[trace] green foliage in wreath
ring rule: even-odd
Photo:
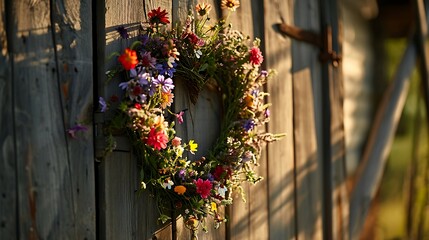
[[[114,111],[113,118],[104,128],[111,138],[117,132],[126,132],[129,136],[141,170],[141,188],[149,190],[156,200],[162,222],[167,221],[172,211],[184,216],[187,226],[195,230],[200,224],[206,230],[206,217],[213,217],[216,228],[226,219],[219,209],[223,206],[232,204],[232,192],[237,190],[242,193],[241,184],[245,182],[255,183],[261,180],[254,170],[258,163],[262,146],[266,142],[277,140],[280,136],[264,132],[263,126],[269,121],[269,105],[264,100],[268,94],[262,91],[263,85],[272,75],[272,71],[259,70],[264,58],[259,48],[260,40],[253,41],[234,30],[223,19],[211,24],[208,16],[211,6],[207,4],[197,4],[196,15],[190,14],[184,22],[184,25],[172,30],[168,28],[169,21],[167,12],[158,8],[148,12],[148,22],[133,44],[118,55],[119,65],[107,72],[111,83],[120,80],[118,86],[124,93],[122,97],[112,97],[107,101],[99,99],[101,111]],[[174,129],[175,124],[183,124],[185,111],[172,112],[175,83],[179,79],[186,82],[193,104],[197,101],[198,93],[209,84],[220,93],[223,109],[219,137],[206,155],[198,160],[192,161],[187,159],[185,151],[194,154],[197,150],[198,144],[193,140],[183,142]],[[240,4],[236,1],[224,1],[222,7],[234,10]],[[121,26],[118,31],[123,38],[128,38],[128,31]],[[114,150],[113,143],[108,151]]]

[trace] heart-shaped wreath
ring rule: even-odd
[[[262,91],[262,86],[271,75],[272,71],[261,71],[260,66],[263,60],[258,39],[252,41],[237,31],[232,30],[225,20],[220,20],[208,27],[210,20],[207,16],[212,6],[202,3],[196,6],[196,15],[190,14],[185,21],[184,25],[173,30],[168,30],[169,19],[166,11],[158,8],[148,12],[148,22],[133,44],[118,55],[119,64],[108,72],[109,79],[125,79],[118,84],[125,94],[119,99],[112,98],[107,102],[101,97],[99,101],[102,112],[111,109],[115,112],[112,119],[105,127],[105,132],[111,136],[119,131],[127,132],[133,145],[133,150],[141,168],[141,188],[149,190],[156,200],[162,222],[167,221],[172,211],[182,214],[188,227],[195,230],[201,225],[206,229],[205,218],[212,215],[216,227],[227,219],[218,211],[218,207],[232,204],[232,192],[237,190],[243,194],[241,186],[243,182],[256,183],[262,179],[253,171],[257,165],[263,143],[277,140],[280,136],[264,132],[261,127],[269,121],[269,104],[264,103],[264,99],[268,94]],[[199,92],[209,83],[219,91],[224,109],[221,121],[221,129],[217,140],[205,157],[195,161],[188,160],[184,151],[194,154],[198,145],[194,140],[184,143],[177,135],[173,125],[183,123],[184,111],[172,112],[171,107],[173,102],[175,82],[179,78],[186,82],[192,102],[196,102]],[[238,0],[224,0],[221,7],[234,11],[239,5]],[[128,32],[123,26],[116,29],[123,38],[128,38]],[[106,151],[112,151],[115,144],[111,143]]]

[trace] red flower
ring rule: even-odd
[[[230,168],[224,166],[218,165],[215,169],[213,173],[213,177],[218,181],[222,179],[226,179],[230,177],[232,174],[232,172]]]
[[[196,182],[194,179],[194,183],[196,186],[196,192],[204,199],[206,199],[210,194],[210,192],[212,188],[212,183],[208,180],[202,180],[200,177]]]
[[[157,8],[159,9],[154,9],[149,12],[148,15],[150,24],[166,24],[170,23],[168,19],[166,10],[160,10],[160,7]]]
[[[119,60],[123,66],[125,70],[129,70],[135,68],[138,62],[137,57],[136,51],[126,48],[124,53],[119,57]]]
[[[146,140],[147,145],[151,146],[155,149],[158,150],[165,149],[167,146],[168,138],[164,131],[162,130],[157,132],[155,128],[151,128],[147,141]]]
[[[249,51],[250,55],[250,62],[255,65],[260,65],[263,61],[264,59],[262,54],[259,48],[258,47],[254,47]]]
[[[141,104],[137,103],[135,103],[134,106],[135,108],[140,110],[141,108],[142,110]]]

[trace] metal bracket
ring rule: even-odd
[[[298,27],[289,25],[285,23],[280,23],[278,26],[279,31],[287,36],[296,40],[308,43],[321,49],[320,56],[319,54],[319,59],[323,62],[331,61],[334,67],[338,67],[341,60],[341,55],[332,50],[332,47],[328,45],[331,44],[332,34],[328,29],[323,36],[323,37],[319,34],[312,31],[302,29]]]
[[[95,151],[95,161],[99,163],[104,156],[104,153],[106,145],[105,138],[103,131],[103,125],[105,121],[105,113],[101,112],[95,112],[94,115],[94,131]]]

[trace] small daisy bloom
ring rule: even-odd
[[[240,5],[240,4],[239,0],[222,0],[221,4],[221,8],[223,9],[227,9],[231,11],[235,11]]]

